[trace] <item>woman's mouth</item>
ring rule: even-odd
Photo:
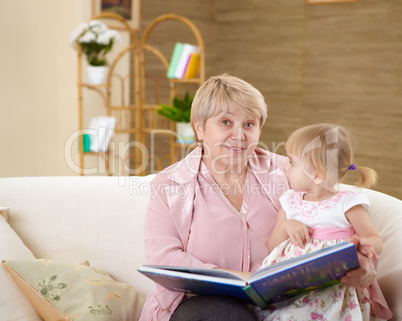
[[[234,152],[243,152],[246,148],[239,146],[241,147],[235,146],[226,146],[228,149]]]

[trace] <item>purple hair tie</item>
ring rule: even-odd
[[[356,168],[355,164],[354,164],[350,165],[351,166],[347,169],[351,170],[355,170]]]

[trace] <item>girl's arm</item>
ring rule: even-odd
[[[288,235],[283,227],[283,223],[287,220],[286,215],[286,214],[282,208],[278,211],[277,220],[270,236],[268,242],[268,248],[270,252],[277,246],[288,238]]]
[[[268,247],[270,252],[277,246],[290,237],[292,243],[299,246],[303,249],[305,243],[310,241],[309,230],[306,225],[296,220],[291,219],[287,220],[285,211],[281,208],[278,213],[277,220],[270,237],[268,241]]]
[[[374,250],[374,256],[379,255],[381,252],[383,247],[383,243],[381,238],[376,230],[369,217],[367,212],[362,205],[357,205],[348,210],[345,215],[348,220],[353,226],[359,239],[358,251],[370,258],[370,249]]]

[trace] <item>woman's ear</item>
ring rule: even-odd
[[[199,122],[195,121],[193,121],[193,125],[195,130],[195,133],[197,137],[198,141],[202,141],[203,139],[203,130],[202,126]]]

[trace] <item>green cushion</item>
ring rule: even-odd
[[[54,320],[55,316],[59,320],[88,321],[95,320],[99,321],[126,320],[135,320],[137,293],[133,287],[114,281],[105,271],[87,266],[71,264],[44,259],[34,260],[9,260],[2,263],[11,274],[44,320]]]

